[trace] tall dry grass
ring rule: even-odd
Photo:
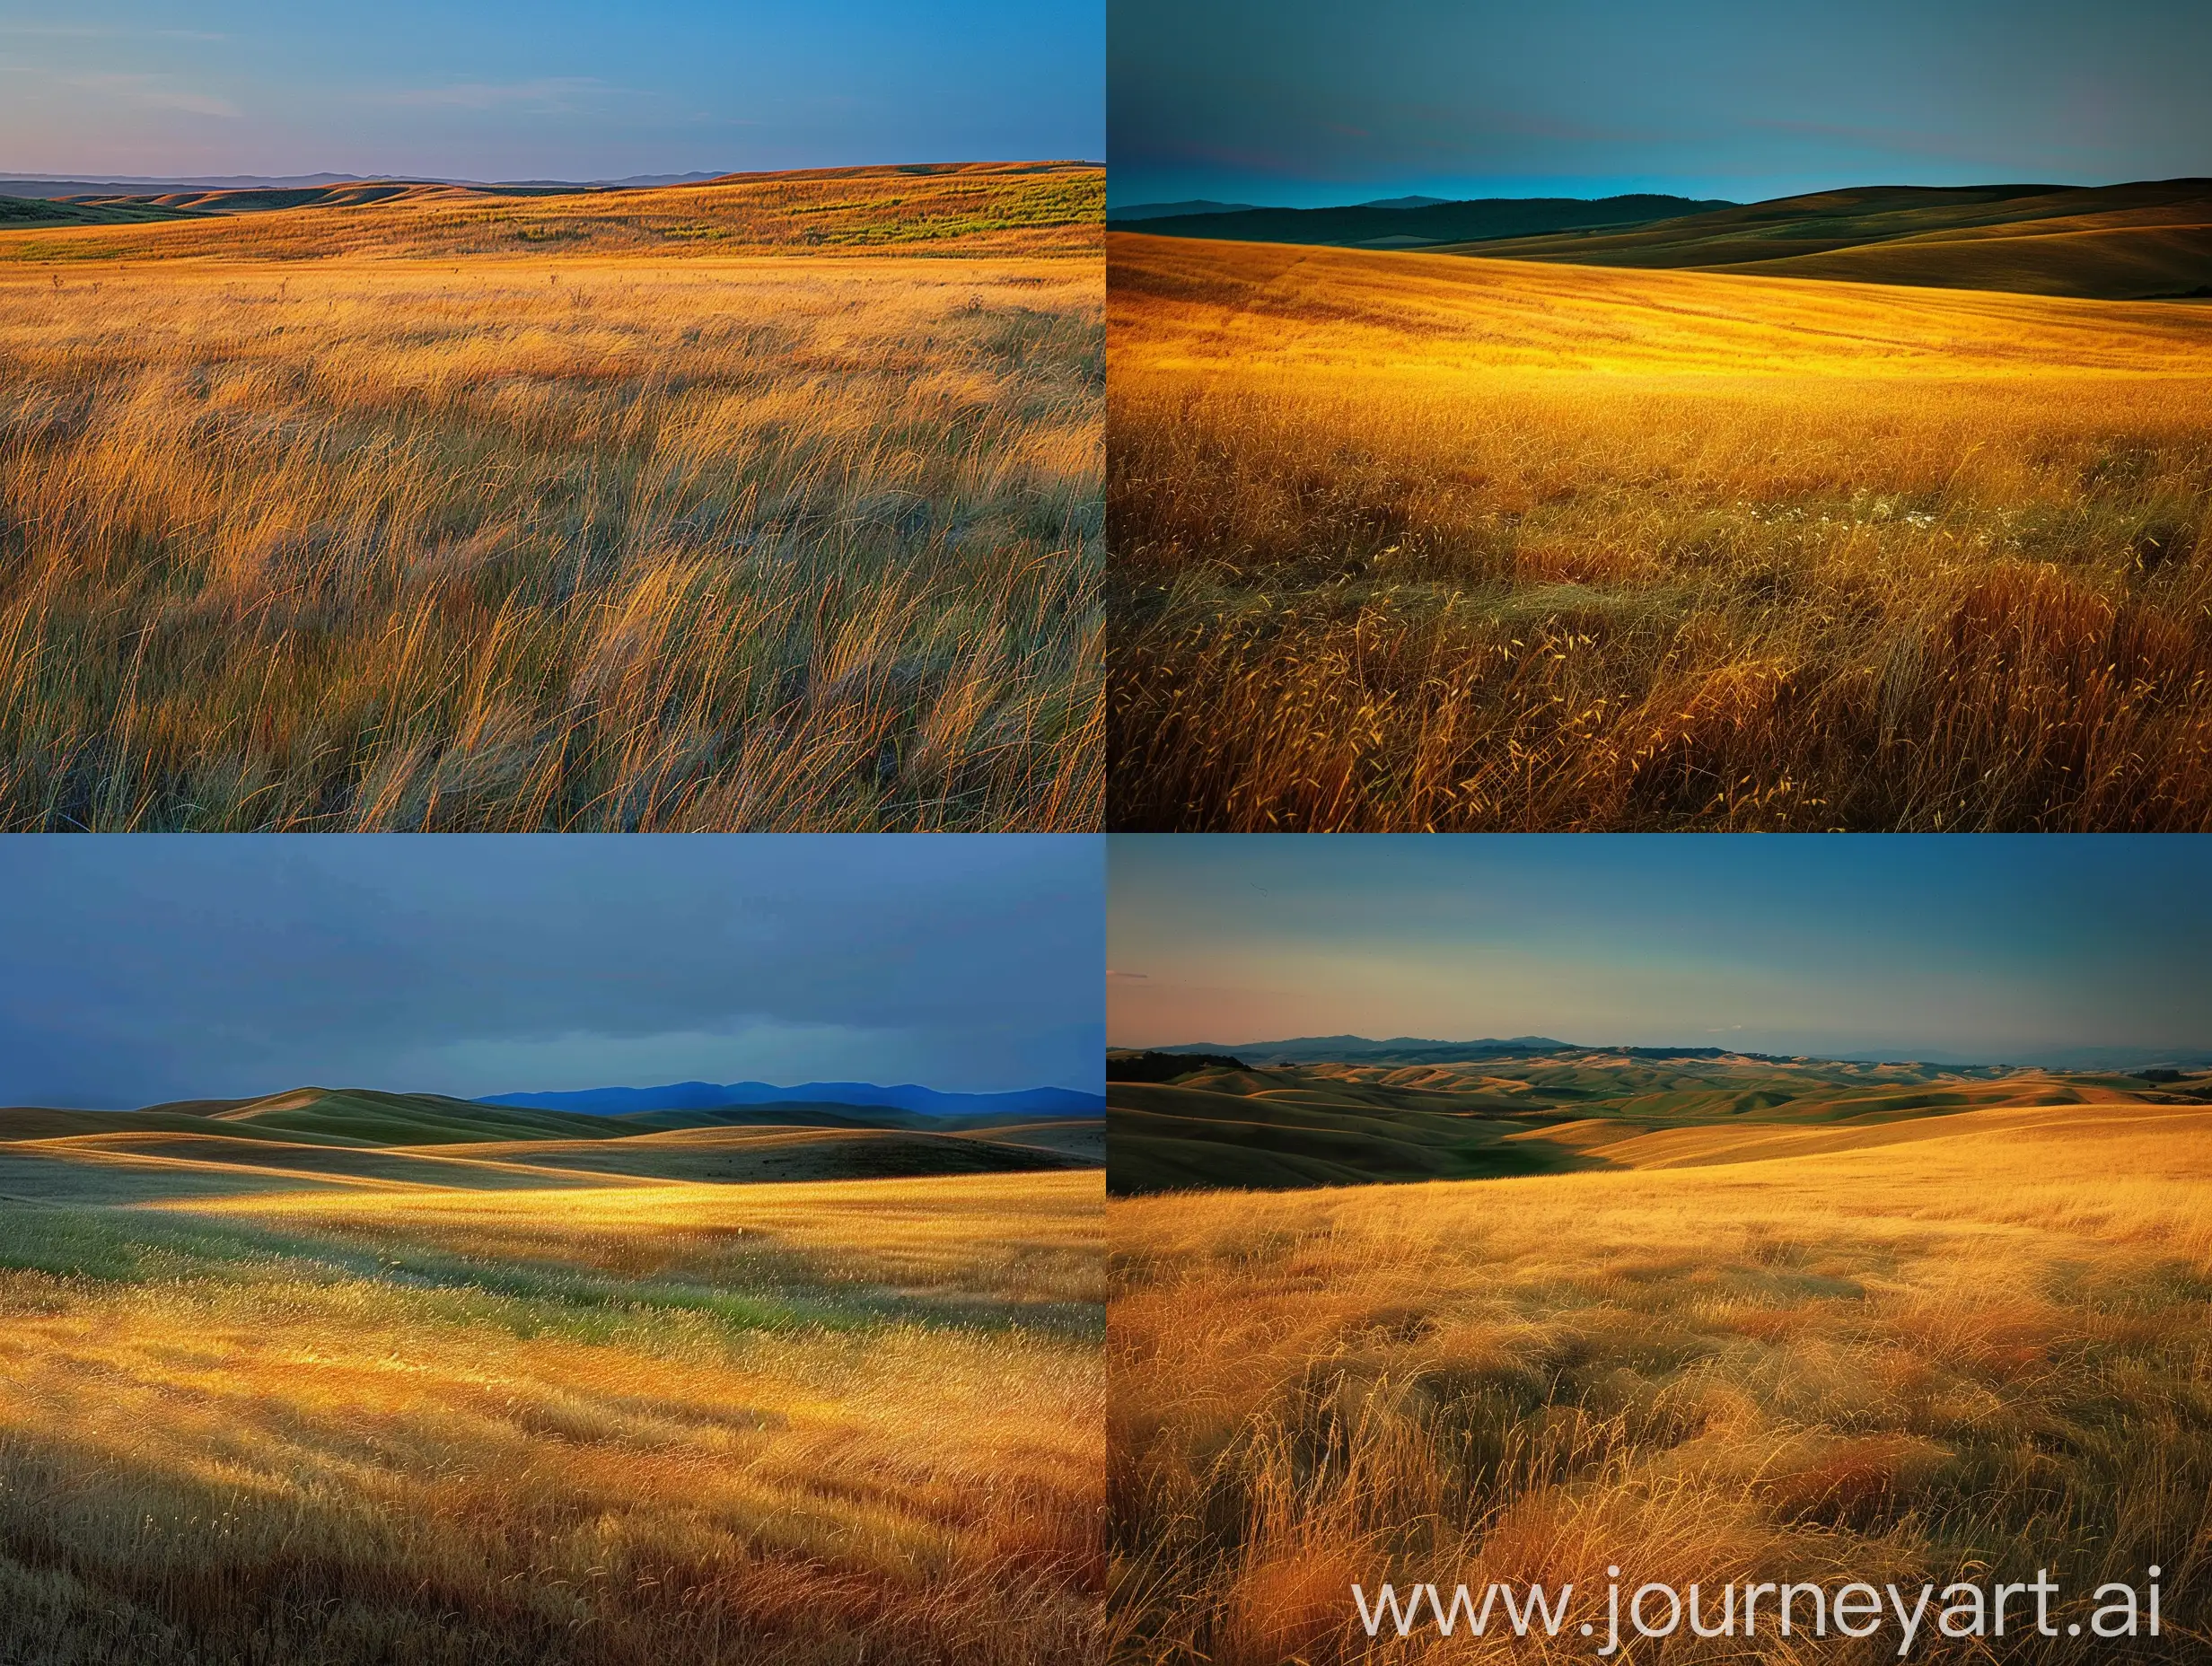
[[[0,826],[16,829],[1073,829],[1101,818],[1102,304],[1097,265],[1085,259],[818,257],[750,259],[351,260],[0,268]],[[250,232],[245,220],[140,232]]]
[[[1079,1666],[1096,1659],[1103,1575],[1099,1178],[1059,1175],[785,1188],[689,1186],[490,1196],[280,1197],[154,1210],[9,1207],[0,1217],[0,1657],[31,1666],[216,1666],[216,1662],[417,1662],[471,1666]]]
[[[2212,1120],[2202,1109],[2119,1105],[1959,1112],[1896,1143],[1724,1166],[1286,1193],[1198,1193],[1110,1202],[1110,1451],[1119,1660],[1152,1665],[1590,1660],[1591,1639],[1367,1638],[1354,1618],[1350,1584],[1509,1581],[1602,1591],[1610,1565],[1633,1583],[1818,1582],[2030,1579],[2046,1566],[2068,1595],[2052,1610],[2058,1626],[2085,1618],[2094,1585],[2164,1569],[2165,1636],[2135,1643],[2011,1635],[2001,1644],[1922,1636],[1912,1658],[1932,1662],[2183,1662],[2208,1656],[2204,1607],[2212,1549]],[[1633,1662],[1871,1662],[1896,1657],[1895,1630],[1861,1644],[1805,1637],[1633,1644]],[[1769,1130],[1813,1152],[1832,1130]]]
[[[1110,241],[1110,824],[1134,829],[2189,829],[2212,823],[2212,309],[1114,236]]]

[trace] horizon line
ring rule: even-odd
[[[1001,1097],[1045,1092],[1059,1092],[1103,1098],[1097,1090],[1054,1082],[1004,1090],[941,1089],[913,1082],[887,1083],[859,1080],[838,1082],[829,1078],[786,1084],[751,1079],[715,1083],[701,1077],[636,1085],[601,1083],[578,1088],[508,1089],[488,1095],[467,1095],[432,1089],[376,1087],[356,1083],[334,1088],[308,1081],[257,1093],[187,1095],[132,1104],[95,1106],[35,1103],[28,1100],[0,1103],[0,1109],[70,1109],[111,1114],[131,1114],[172,1105],[207,1101],[250,1103],[291,1093],[309,1092],[333,1093],[358,1092],[450,1099],[461,1103],[485,1104],[518,1094],[584,1093],[611,1092],[646,1092],[692,1085],[717,1087],[752,1086],[794,1090],[810,1085],[839,1085],[873,1088],[889,1092],[910,1088],[945,1097]]]
[[[1813,1059],[1840,1063],[1899,1063],[1958,1065],[1971,1062],[1962,1058],[1940,1058],[1869,1048],[1857,1056],[1827,1052],[1768,1052],[1750,1046],[1734,1047],[1720,1043],[1572,1042],[1558,1037],[1482,1037],[1454,1040],[1409,1036],[1376,1038],[1346,1032],[1343,1036],[1295,1036],[1237,1043],[1206,1040],[1136,1044],[1108,1042],[1108,1051],[1168,1051],[1214,1047],[1232,1052],[1286,1046],[1302,1042],[1341,1039],[1381,1047],[1395,1042],[1437,1048],[1504,1048],[1521,1040],[1553,1042],[1561,1049],[1588,1052],[1714,1052],[1776,1059]],[[2052,1048],[2053,1053],[2097,1052],[2212,1056],[2212,1042],[2185,1045],[2085,1043]],[[2016,1058],[1992,1057],[1976,1062],[1991,1067],[2065,1069],[2069,1066],[2044,1065]]]
[[[346,183],[421,183],[465,185],[572,184],[618,184],[629,180],[657,179],[707,180],[721,178],[864,169],[1029,164],[1106,168],[1107,162],[1093,158],[1040,155],[886,159],[862,162],[809,162],[780,167],[735,167],[715,170],[643,170],[622,175],[570,179],[549,176],[497,179],[394,171],[362,172],[321,168],[283,173],[207,171],[188,175],[140,174],[104,169],[0,170],[0,182],[72,182],[188,186],[214,177],[246,180],[266,184],[295,179],[321,179]]]
[[[1674,196],[1695,201],[1725,201],[1742,207],[1849,189],[1895,190],[1957,190],[2001,188],[2096,190],[2138,185],[2176,184],[2200,181],[2212,185],[2212,174],[2182,173],[2162,179],[2141,178],[2085,182],[2044,180],[1969,179],[1944,184],[1865,181],[1862,179],[1808,187],[1775,197],[1733,198],[1698,197],[1686,185],[1614,190],[1601,196],[1584,196],[1571,190],[1497,189],[1483,196],[1440,197],[1415,189],[1359,188],[1378,193],[1359,199],[1304,206],[1282,203],[1242,203],[1229,211],[1320,212],[1368,206],[1397,197],[1428,197],[1437,205],[1490,200],[1514,201],[1556,200],[1594,202],[1635,196]],[[1216,200],[1205,197],[1176,198],[1152,197],[1136,201],[1109,202],[1108,209],[1153,206],[1176,200]]]

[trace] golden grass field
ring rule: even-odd
[[[2022,1103],[1867,1126],[1681,1129],[1605,1150],[1612,1169],[1534,1178],[1275,1192],[1183,1192],[1109,1203],[1110,1495],[1115,1517],[1117,1659],[1148,1665],[1590,1660],[1591,1639],[1367,1637],[1353,1618],[1350,1583],[1507,1580],[1601,1589],[1611,1564],[1636,1581],[1892,1581],[2055,1577],[2058,1626],[2083,1617],[2093,1585],[2164,1569],[2164,1635],[2131,1644],[2012,1634],[2000,1644],[1922,1635],[1911,1658],[1941,1665],[2195,1661],[2212,1653],[2201,1608],[2212,1551],[2212,1110],[2102,1092],[2077,1104],[2041,1106],[2031,1077]],[[1770,1635],[1754,1641],[1631,1644],[1622,1662],[1870,1662],[1897,1657],[1894,1629],[1862,1644]]]
[[[2212,811],[2212,307],[1167,239],[1115,232],[1110,239],[1110,825],[1151,830],[2204,829]]]
[[[776,176],[696,188],[537,197],[424,189],[364,205],[327,204],[150,224],[0,230],[0,828],[35,829],[899,830],[1095,828],[1102,811],[1102,322],[1098,169],[1071,167]]]
[[[410,1151],[261,1138],[83,1135],[0,1144],[0,1658],[31,1666],[209,1666],[221,1661],[485,1664],[1075,1666],[1096,1659],[1103,1577],[1101,1175],[1093,1171],[750,1186],[560,1171],[517,1147],[447,1144]]]

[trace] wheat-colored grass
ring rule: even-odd
[[[744,241],[638,250],[592,223],[558,256],[452,243],[438,200],[0,237],[0,826],[19,829],[1074,829],[1101,818],[1102,299],[1099,264],[1065,232],[949,241],[935,252],[732,254]],[[812,224],[891,224],[882,204]]]
[[[1150,1666],[1277,1666],[1277,1662],[1589,1660],[1596,1644],[1578,1636],[1366,1642],[1348,1598],[1352,1583],[1530,1581],[1600,1591],[1611,1565],[1628,1582],[1819,1581],[2031,1578],[2046,1566],[2070,1596],[2059,1624],[2084,1617],[2093,1586],[2164,1567],[2166,1635],[2132,1644],[2013,1635],[2002,1645],[1922,1636],[1912,1658],[1945,1666],[2204,1659],[2212,1539],[2212,1115],[2200,1108],[2117,1103],[1971,1111],[1868,1134],[1896,1142],[1841,1150],[1824,1128],[1764,1129],[1769,1160],[1638,1171],[1296,1192],[1181,1194],[1110,1203],[1110,1491],[1116,1531],[1117,1658]],[[1636,1662],[1867,1662],[1895,1658],[1895,1630],[1861,1644],[1805,1637],[1637,1644],[1618,1658]]]
[[[1102,1569],[1100,1178],[1058,1174],[781,1188],[682,1185],[560,1192],[291,1194],[136,1208],[51,1208],[11,1202],[0,1218],[0,1657],[34,1666],[197,1666],[259,1661],[766,1666],[928,1662],[935,1666],[1079,1666],[1096,1658]]]
[[[380,181],[304,189],[194,190],[103,199],[138,213],[166,208],[193,215],[154,226],[47,225],[0,239],[0,261],[47,264],[249,258],[312,262],[340,255],[377,259],[500,257],[610,252],[678,259],[749,250],[918,252],[940,256],[1071,254],[1096,258],[1102,232],[1105,178],[1096,164],[1052,162],[855,167],[733,175],[698,184],[634,189],[463,186]]]
[[[1149,829],[2186,829],[2212,824],[2212,308],[1114,236],[1110,255],[1110,822]]]

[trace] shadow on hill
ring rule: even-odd
[[[2114,299],[2175,299],[2212,294],[2212,180],[2190,179],[2097,188],[2006,185],[1972,188],[1867,188],[1818,193],[1670,219],[1622,231],[1602,230],[1457,245],[1452,251],[1490,258],[1628,267],[1687,268],[1776,276]]]
[[[644,1117],[610,1117],[487,1105],[434,1095],[307,1088],[251,1100],[180,1100],[127,1113],[21,1108],[0,1109],[0,1197],[77,1204],[128,1204],[309,1188],[496,1190],[703,1182],[747,1183],[908,1178],[1102,1168],[1105,1160],[1102,1120],[988,1114],[946,1118],[847,1106],[768,1105]]]
[[[1110,1190],[1118,1195],[1192,1188],[1284,1189],[1398,1181],[1506,1178],[1588,1170],[1705,1166],[1918,1138],[1966,1112],[2196,1103],[2190,1083],[2018,1070],[1681,1057],[1663,1063],[1601,1055],[1484,1061],[1460,1066],[1317,1063],[1262,1071],[1204,1069],[1170,1083],[1109,1082]]]

